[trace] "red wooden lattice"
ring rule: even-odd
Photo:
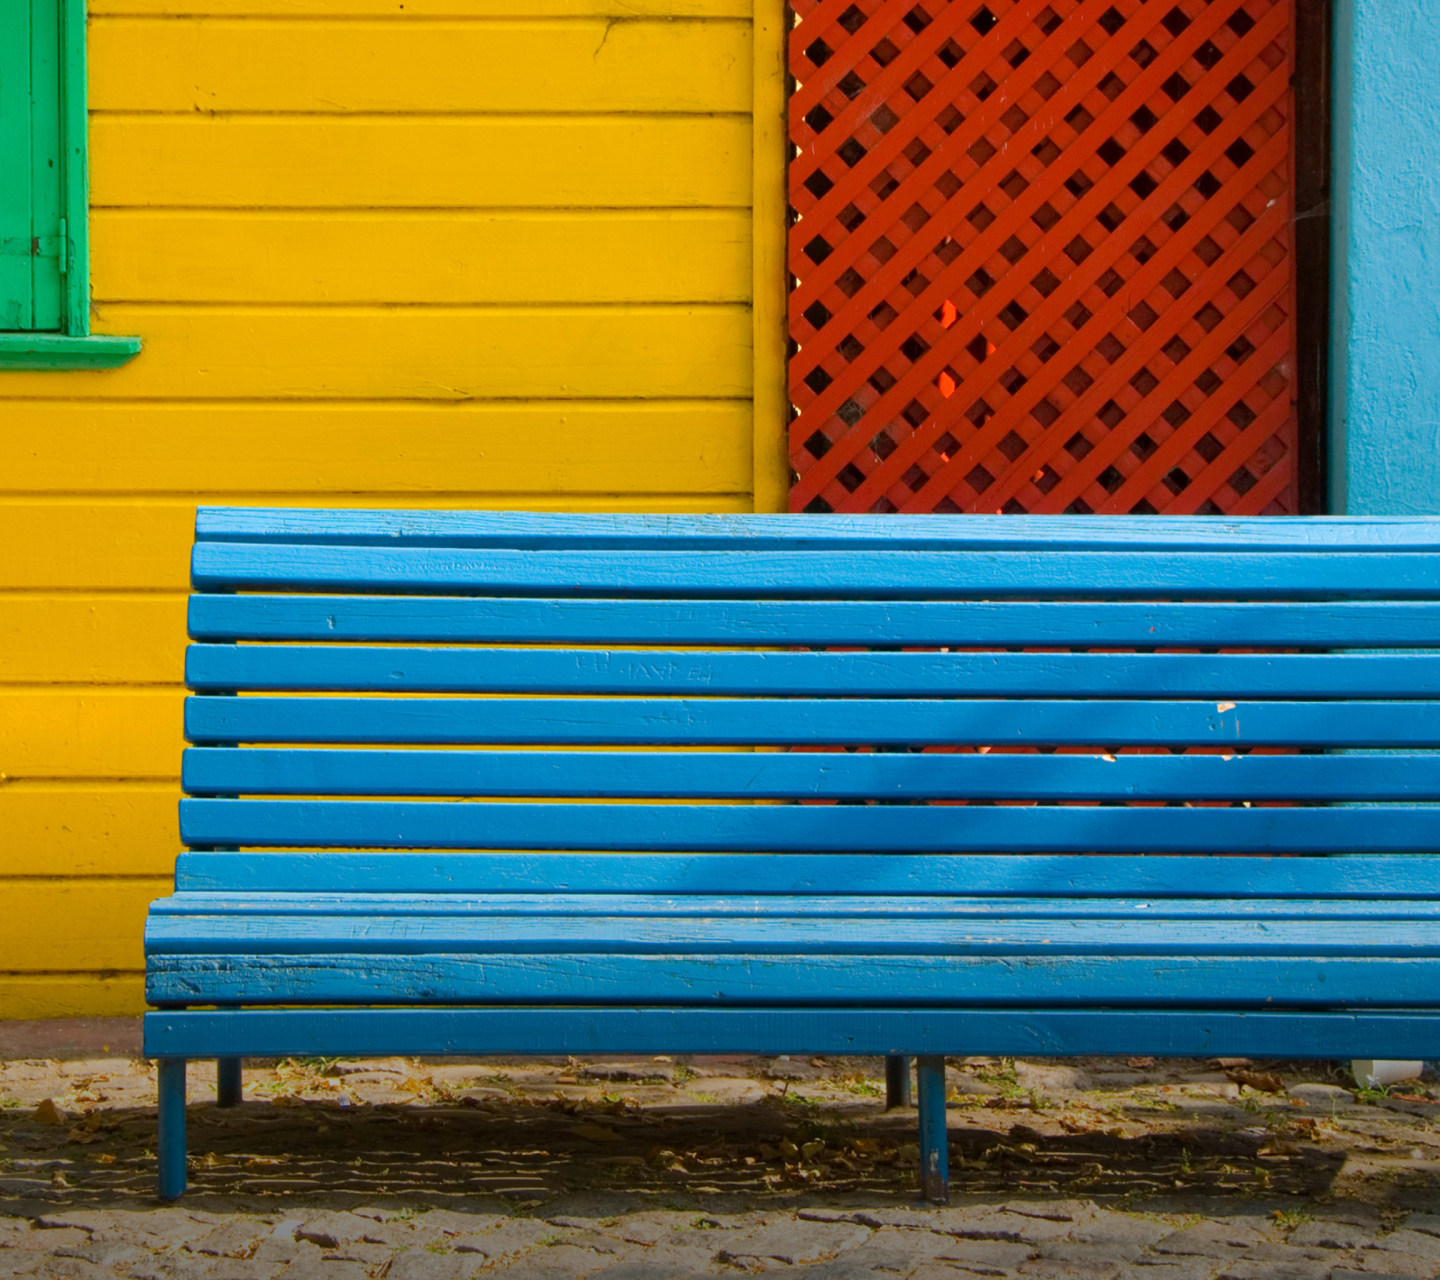
[[[1293,298],[1289,252],[1291,0],[791,0],[791,237],[792,510],[1294,514]]]

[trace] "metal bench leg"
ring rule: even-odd
[[[186,1190],[186,1059],[163,1058],[158,1060],[159,1123],[158,1152],[159,1173],[158,1194],[162,1200],[172,1201],[180,1198]]]
[[[242,1070],[243,1058],[217,1058],[217,1104],[222,1107],[229,1107],[237,1105],[242,1101]]]
[[[892,1055],[886,1057],[886,1104],[888,1109],[907,1108],[912,1106],[910,1064],[910,1059],[906,1056]]]
[[[945,1070],[944,1057],[923,1056],[916,1058],[919,1116],[921,1172],[924,1198],[931,1203],[946,1204],[949,1197],[948,1174],[948,1142],[946,1121]]]

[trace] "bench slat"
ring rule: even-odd
[[[353,893],[577,893],[730,894],[933,894],[1051,897],[1084,896],[1236,898],[1397,899],[1440,898],[1440,856],[1426,854],[1280,858],[1167,856],[1094,858],[1081,856],[1022,855],[950,856],[879,854],[648,854],[350,852],[248,852],[186,851],[177,856],[176,891],[326,893],[343,883]]]
[[[952,920],[1021,918],[1039,920],[1102,919],[1132,921],[1215,919],[1440,921],[1440,904],[1430,900],[1307,900],[1235,898],[1074,898],[834,895],[696,895],[626,894],[620,891],[607,894],[548,894],[236,893],[181,892],[151,904],[155,916],[340,916],[429,917],[466,916],[720,918],[781,918],[824,917],[833,919],[902,920],[929,918]]]
[[[563,693],[628,695],[671,692],[732,696],[1058,697],[1434,698],[1440,695],[1440,655],[1276,654],[787,653],[654,649],[624,651],[506,648],[488,649],[196,644],[186,650],[186,685],[199,690],[245,690]]]
[[[1440,752],[1387,752],[1376,755],[1246,755],[1131,756],[916,753],[832,753],[818,762],[812,753],[694,752],[599,752],[417,750],[190,747],[182,757],[182,787],[190,794],[675,798],[798,798],[1139,799],[1440,800]]]
[[[655,600],[348,596],[196,595],[189,602],[189,633],[196,640],[272,639],[570,644],[897,645],[1034,646],[1213,646],[1342,648],[1440,646],[1440,605],[1429,602],[1216,603],[856,601]]]
[[[193,585],[204,590],[288,587],[295,590],[476,592],[527,595],[569,594],[779,598],[825,596],[867,599],[940,598],[1044,595],[1117,598],[1198,597],[1277,599],[1336,598],[1440,599],[1440,553],[1336,551],[1323,556],[1290,550],[1252,556],[1229,553],[1009,551],[967,553],[876,551],[860,558],[851,552],[613,551],[480,550],[439,547],[342,546],[203,542],[195,544],[191,567]]]
[[[1429,806],[1387,805],[1382,815],[1371,808],[1225,808],[1010,806],[864,806],[468,803],[378,801],[189,799],[180,801],[181,840],[193,845],[293,846],[714,851],[1079,852],[1190,852],[1313,853],[1417,851],[1434,845],[1440,812]]]
[[[1145,956],[1392,956],[1440,958],[1440,905],[1412,903],[1412,916],[1402,921],[1330,918],[1318,929],[1316,921],[1227,917],[1154,919],[1142,912],[1127,920],[1100,918],[907,919],[902,930],[887,916],[786,916],[773,910],[761,918],[562,915],[522,916],[483,913],[389,914],[380,900],[366,912],[321,915],[228,913],[152,914],[144,935],[149,954],[390,955],[464,954],[738,956],[1051,956],[1056,955]]]
[[[240,1053],[265,1057],[337,1055],[366,1058],[402,1051],[422,1055],[473,1054],[477,1044],[494,1054],[672,1054],[767,1053],[868,1055],[973,1053],[1015,1056],[1145,1054],[1160,1056],[1350,1057],[1360,1045],[1379,1056],[1402,1060],[1422,1059],[1440,1039],[1440,1014],[1420,1012],[1247,1012],[1140,1007],[1118,1011],[1085,1006],[1064,1008],[900,1008],[879,1000],[863,1007],[839,1009],[793,1007],[784,1009],[654,1007],[571,1008],[559,1019],[552,1008],[427,1008],[155,1011],[145,1015],[145,1053],[152,1057],[214,1057]]]
[[[1440,959],[1401,957],[1188,956],[1168,954],[1161,964],[1152,956],[1049,955],[1018,964],[1014,956],[744,955],[554,955],[539,965],[532,954],[397,956],[376,955],[286,956],[239,954],[150,957],[145,993],[150,1003],[183,1002],[281,1003],[452,1002],[587,1004],[798,1005],[938,1004],[1191,1005],[1198,1007],[1433,1007]]]
[[[824,744],[1197,746],[1440,747],[1440,704],[1430,702],[1080,701],[656,698],[452,698],[236,697],[196,695],[185,699],[185,735],[191,742],[563,745],[820,745]]]
[[[1264,550],[1282,548],[1323,553],[1338,547],[1440,549],[1440,531],[1425,517],[1186,518],[1165,516],[1115,520],[1091,516],[1030,516],[1018,523],[1011,517],[968,515],[960,521],[893,515],[880,522],[869,516],[575,514],[534,512],[200,507],[196,519],[196,541],[387,543],[534,548],[561,546],[608,549],[656,547],[741,549],[1032,548],[1063,548]]]

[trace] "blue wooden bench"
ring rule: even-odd
[[[174,895],[154,903],[147,925],[147,1053],[160,1061],[160,1194],[183,1193],[185,1060],[219,1058],[221,1101],[236,1100],[243,1056],[765,1052],[917,1056],[924,1192],[946,1197],[944,1053],[1427,1057],[1440,1039],[1440,571],[1440,521],[1327,519],[667,517],[211,509],[200,512],[193,566],[181,836]]]

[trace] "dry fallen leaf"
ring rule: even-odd
[[[198,1161],[201,1166],[207,1168],[215,1168],[220,1166],[225,1163],[215,1152],[208,1152]]]
[[[96,1163],[105,1164],[113,1164],[116,1158],[114,1153],[97,1153],[93,1158]]]
[[[32,1118],[40,1123],[51,1125],[59,1125],[67,1123],[69,1118],[66,1112],[57,1105],[53,1099],[47,1098],[40,1102],[33,1113]]]

